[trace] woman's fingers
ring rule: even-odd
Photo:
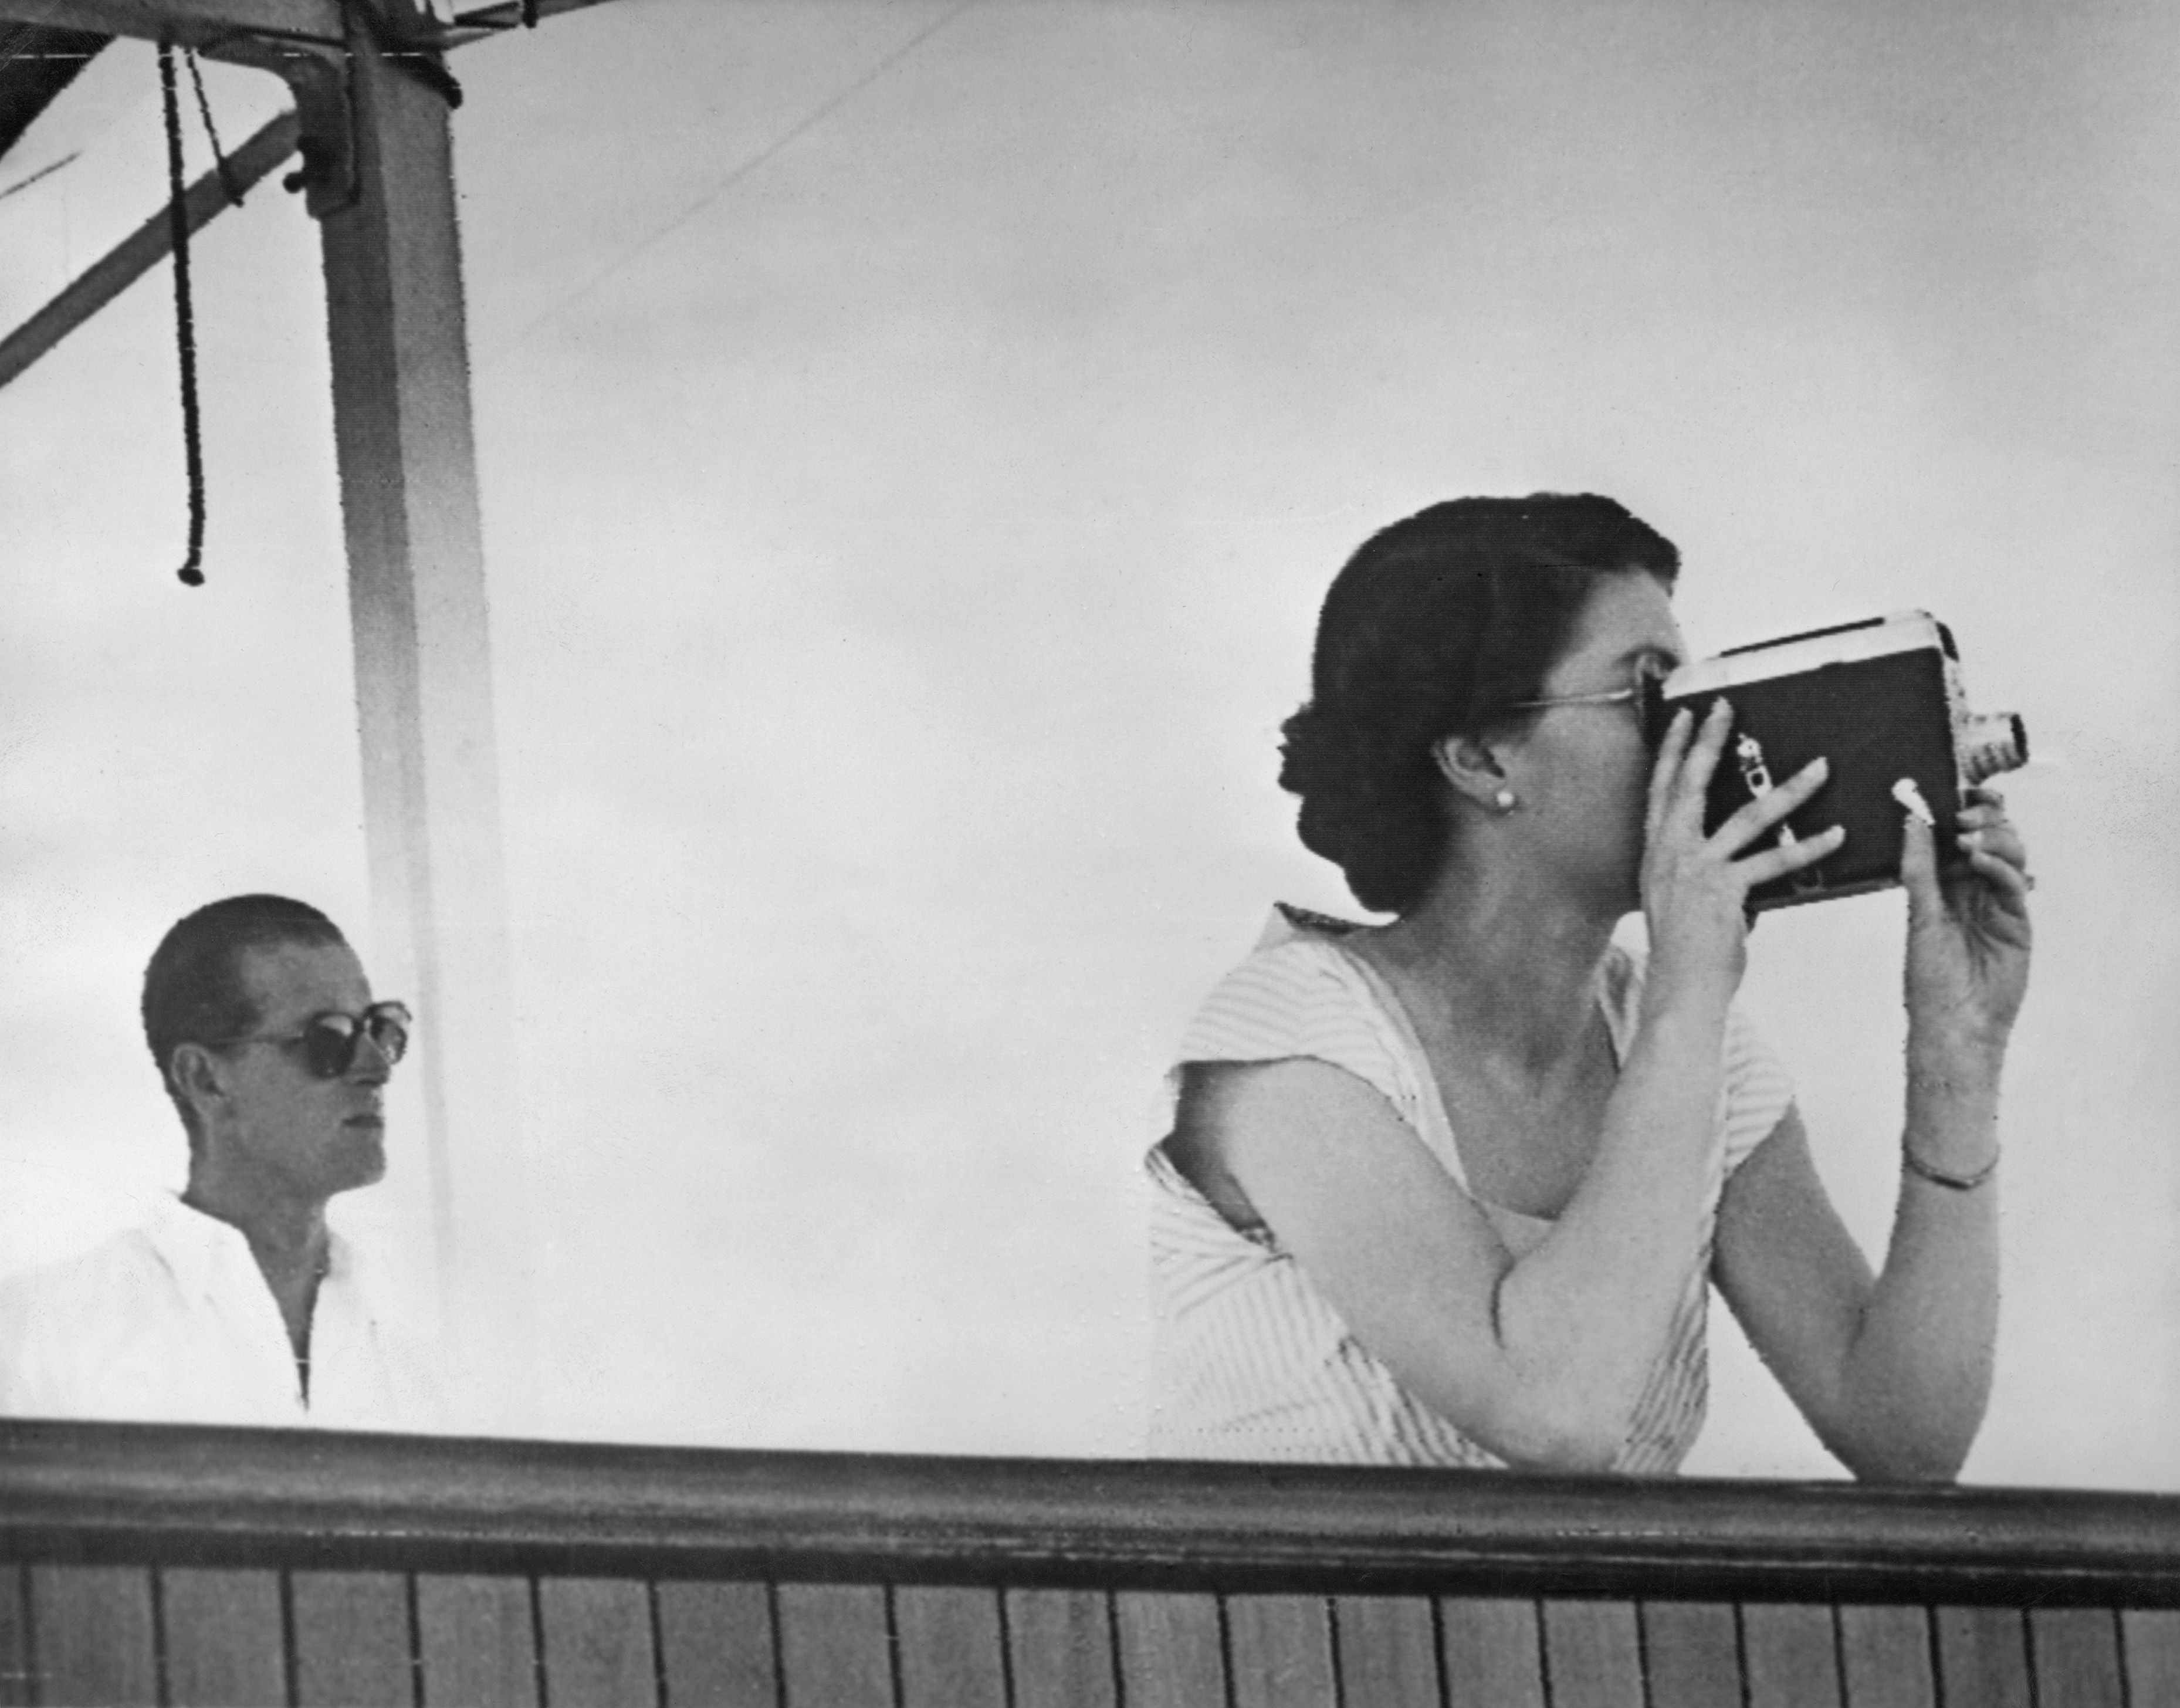
[[[1977,853],[1985,853],[2024,872],[2027,865],[2026,846],[2017,830],[2009,823],[2001,820],[1994,824],[1964,828],[1957,839],[1963,851],[1972,857]]]
[[[1749,890],[1811,865],[1835,852],[1846,839],[1844,827],[1835,825],[1824,831],[1782,847],[1770,848],[1735,861],[1731,868]]]
[[[1655,761],[1649,786],[1645,818],[1646,846],[1654,846],[1668,806],[1682,760],[1688,744],[1693,719],[1689,711],[1685,707],[1676,713],[1669,724]]]
[[[1691,823],[1692,834],[1700,839],[1705,804],[1710,782],[1724,747],[1733,717],[1731,703],[1722,696],[1714,701],[1699,725],[1675,779],[1667,812]]]
[[[1739,852],[1808,800],[1823,785],[1828,775],[1828,762],[1822,756],[1810,762],[1783,784],[1747,802],[1720,825],[1711,839],[1721,852],[1730,856]]]
[[[1970,850],[1968,857],[1970,867],[1983,880],[2002,907],[2016,916],[2025,917],[2028,912],[2028,897],[2032,884],[2022,865],[1981,850]]]
[[[1935,917],[1944,910],[1937,875],[1937,861],[1932,832],[1919,816],[1911,812],[1904,815],[1901,879],[1909,901],[1911,928],[1924,917]]]

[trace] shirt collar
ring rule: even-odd
[[[161,1193],[155,1199],[142,1227],[156,1252],[185,1290],[200,1294],[214,1293],[239,1274],[264,1282],[245,1236],[232,1225],[188,1205],[177,1193]],[[339,1232],[329,1228],[326,1280],[348,1280],[354,1266],[351,1249]]]

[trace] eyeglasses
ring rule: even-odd
[[[1565,706],[1634,704],[1646,729],[1650,725],[1652,708],[1655,706],[1669,669],[1660,660],[1647,659],[1637,664],[1633,685],[1623,689],[1586,694],[1549,697],[1507,702],[1504,710],[1543,709]]]
[[[306,1068],[314,1077],[324,1079],[339,1078],[351,1070],[366,1037],[391,1067],[405,1055],[412,1017],[405,1005],[394,1000],[372,1005],[359,1015],[334,1010],[312,1016],[298,1033],[285,1034],[258,1034],[199,1041],[212,1048],[258,1043],[301,1048]]]

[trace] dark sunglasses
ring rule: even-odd
[[[260,1043],[300,1048],[307,1071],[317,1078],[333,1079],[350,1072],[366,1037],[390,1066],[399,1062],[406,1052],[412,1016],[405,1006],[397,1000],[376,1003],[359,1015],[333,1010],[311,1017],[300,1032],[288,1034],[255,1034],[221,1039],[198,1040],[212,1048]]]

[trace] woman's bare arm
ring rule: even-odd
[[[1859,1478],[1887,1480],[1950,1480],[1959,1473],[1985,1415],[1991,1380],[1998,1304],[1997,1089],[2007,1044],[2025,989],[2029,949],[2025,852],[1995,791],[1978,789],[1959,817],[1969,871],[1941,884],[1928,829],[1909,824],[1902,874],[1910,904],[1907,991],[1909,1020],[1903,1172],[1885,1266],[1875,1278],[1836,1217],[1815,1173],[1798,1116],[1791,1112],[1731,1181],[1721,1202],[1716,1263],[1720,1284],[1755,1345],[1827,1446]]]

